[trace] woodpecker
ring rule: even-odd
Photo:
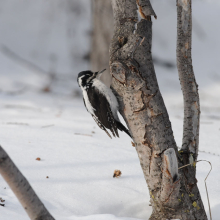
[[[95,121],[100,128],[105,131],[110,138],[112,138],[107,129],[109,129],[114,137],[119,137],[118,130],[123,131],[131,137],[131,136],[128,130],[120,121],[117,114],[118,110],[118,102],[116,98],[111,89],[106,86],[100,79],[101,75],[106,69],[98,72],[93,72],[89,70],[80,72],[78,75],[77,81],[82,91],[84,103],[87,110],[92,116]]]

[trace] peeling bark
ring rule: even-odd
[[[31,220],[54,220],[54,219],[45,207],[36,194],[29,183],[26,179],[21,173],[13,162],[8,155],[3,149],[0,145],[0,173],[8,184],[20,202],[27,213]]]
[[[137,0],[137,5],[139,6],[138,9],[139,7],[139,12],[141,16],[143,19],[147,19],[148,20],[151,15],[155,17],[157,20],[157,16],[154,11],[149,0]]]
[[[188,186],[182,169],[175,178],[173,173],[177,172],[177,157],[179,166],[183,165],[174,139],[170,121],[165,105],[158,86],[151,55],[152,29],[151,15],[156,16],[151,5],[149,0],[112,0],[114,16],[114,33],[110,48],[110,72],[113,78],[112,83],[112,87],[119,101],[120,111],[124,118],[129,128],[133,138],[143,172],[150,192],[153,211],[150,219],[180,219],[184,220],[207,219],[200,196],[198,189],[196,184]],[[137,8],[141,14],[142,19],[138,23]]]

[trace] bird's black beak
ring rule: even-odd
[[[101,74],[107,69],[104,69],[98,72],[95,72],[95,77],[98,78],[102,75]]]

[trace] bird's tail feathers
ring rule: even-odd
[[[116,120],[117,127],[120,131],[124,131],[126,133],[132,138],[132,137],[129,131],[121,122],[117,121]]]
[[[107,135],[112,139],[111,135],[109,133],[106,129],[97,119],[93,114],[92,116],[93,118],[99,127],[106,132]],[[113,134],[115,137],[114,133]]]

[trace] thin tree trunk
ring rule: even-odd
[[[54,219],[45,207],[36,194],[29,183],[16,166],[1,146],[0,147],[0,173],[8,184],[20,202],[27,213],[31,220],[54,220]]]
[[[124,118],[129,128],[134,140],[136,149],[139,157],[141,166],[150,192],[153,211],[150,220],[160,219],[163,220],[170,219],[193,220],[198,219],[203,220],[207,219],[196,183],[188,187],[183,170],[176,169],[183,165],[182,161],[182,155],[179,155],[173,134],[168,114],[158,86],[151,55],[152,27],[151,16],[156,17],[149,0],[112,0],[115,24],[114,29],[114,33],[110,49],[110,70],[113,77],[112,87],[118,99],[120,107],[120,111]],[[138,9],[142,19],[138,22],[137,9]]]
[[[109,51],[108,51],[111,40],[113,33],[113,13],[111,5],[111,0],[93,0],[92,2],[93,16],[93,32],[92,39],[91,60],[92,70],[95,71],[99,71],[105,68],[108,70],[106,71],[102,74],[101,79],[106,85],[110,86],[112,78],[110,74],[109,67]]]
[[[181,151],[184,160],[184,164],[188,164],[190,156],[193,160],[197,160],[199,144],[199,133],[200,111],[200,107],[198,90],[198,86],[196,82],[192,64],[191,49],[192,23],[192,19],[191,0],[177,0],[177,64],[180,82],[182,89],[184,100],[184,118],[183,137],[183,141]],[[185,168],[185,175],[187,175],[189,184],[196,184],[195,173],[195,169],[189,168]]]

